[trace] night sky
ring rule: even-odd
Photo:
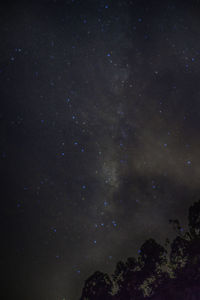
[[[196,0],[187,1],[121,0],[44,0],[40,1],[11,1],[1,6],[0,13],[0,92],[1,98],[0,115],[1,200],[0,219],[1,225],[0,268],[4,287],[1,291],[5,292],[9,299],[32,300],[78,300],[86,278],[97,270],[112,273],[117,262],[131,256],[136,256],[141,245],[146,239],[151,237],[162,243],[173,236],[173,230],[168,220],[178,217],[185,228],[189,206],[200,197],[200,3]]]

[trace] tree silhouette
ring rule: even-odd
[[[199,238],[200,234],[200,201],[199,201],[197,202],[196,202],[189,208],[188,223],[190,233],[193,238]]]
[[[138,258],[130,257],[124,262],[121,261],[117,263],[116,268],[113,275],[109,276],[98,271],[86,280],[82,293],[81,300],[145,300],[149,299],[154,300],[200,300],[200,199],[189,208],[188,221],[188,231],[184,232],[178,220],[169,220],[173,227],[177,235],[171,243],[169,253],[163,246],[159,244],[153,239],[149,239],[142,244],[139,253]],[[118,287],[117,288],[114,294],[114,287]]]
[[[141,290],[139,288],[141,283],[141,279],[139,275],[140,273],[140,268],[137,260],[136,259],[131,257],[127,259],[126,263],[120,262],[117,265],[113,277],[118,286],[118,291],[115,297],[120,300],[125,299],[135,299],[137,296],[137,299],[142,299],[143,294]]]
[[[200,230],[200,201],[193,204],[189,209],[188,220],[188,224],[189,232],[182,233],[180,224],[178,220],[170,220],[171,224],[172,222],[178,235],[173,241],[171,245],[171,248],[169,265],[171,265],[171,270],[174,274],[170,274],[170,278],[163,283],[154,291],[154,296],[151,298],[154,300],[160,299],[165,300],[169,299],[174,300],[180,299],[187,300],[200,300]]]
[[[110,294],[112,290],[112,282],[107,274],[101,273],[103,272],[96,271],[94,274],[85,281],[85,285],[82,292],[81,300],[99,300],[103,299],[108,300],[112,299],[111,295]]]
[[[164,264],[167,262],[166,255],[167,252],[165,248],[157,243],[154,239],[149,239],[141,246],[140,250],[140,254],[138,260],[141,267],[143,271],[145,277],[146,277],[152,274],[152,275],[157,273],[162,264]]]
[[[167,256],[166,258],[167,251],[164,247],[159,244],[153,239],[148,239],[142,246],[140,250],[140,254],[138,258],[139,263],[141,266],[141,272],[143,283],[143,290],[145,294],[146,295],[150,296],[153,292],[156,287],[160,285],[162,281],[166,278],[166,274],[163,270],[165,266],[167,263]]]

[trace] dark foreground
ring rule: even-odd
[[[82,292],[81,300],[142,300],[146,299],[157,300],[200,300],[200,200],[192,205],[189,209],[188,220],[188,229],[185,233],[178,220],[170,220],[177,234],[176,238],[170,244],[167,238],[165,246],[160,245],[153,239],[149,239],[141,246],[139,255],[137,259],[133,257],[128,258],[126,262],[119,261],[114,272],[111,276],[98,271],[86,280]]]

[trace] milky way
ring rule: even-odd
[[[76,300],[80,295],[85,279],[96,270],[112,273],[117,262],[131,256],[136,256],[141,245],[147,238],[152,237],[164,244],[166,237],[173,238],[173,231],[167,220],[178,217],[185,229],[187,218],[187,208],[199,197],[200,163],[200,99],[199,76],[200,66],[200,9],[198,1],[111,1],[51,0],[26,3],[21,2],[3,6],[1,13],[1,35],[2,39],[0,65],[1,115],[1,166],[4,197],[1,210],[2,236],[1,262],[6,291],[21,299]]]

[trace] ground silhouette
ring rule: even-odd
[[[110,276],[107,274],[97,271],[85,281],[80,300],[160,300],[200,300],[200,199],[189,208],[188,219],[188,230],[184,232],[178,220],[168,220],[172,223],[177,234],[171,244],[166,240],[169,246],[167,251],[165,247],[159,244],[153,239],[148,239],[141,247],[139,252],[138,258],[131,257],[124,262],[121,261],[117,263],[114,273]]]

